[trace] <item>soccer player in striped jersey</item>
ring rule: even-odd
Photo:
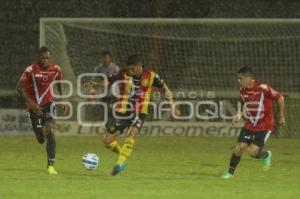
[[[118,84],[119,94],[118,100],[115,104],[115,108],[114,109],[117,117],[110,118],[106,126],[107,132],[105,133],[103,141],[106,147],[118,154],[118,158],[111,175],[116,175],[125,169],[126,164],[125,163],[127,159],[132,153],[136,135],[138,134],[144,122],[144,120],[148,113],[148,109],[151,93],[153,87],[159,88],[163,93],[165,97],[169,102],[172,110],[174,114],[179,115],[180,111],[175,107],[170,90],[161,78],[155,72],[143,68],[142,64],[137,55],[128,56],[127,64],[125,68],[119,73],[109,78],[111,84],[118,80],[122,82]],[[117,136],[123,133],[126,128],[127,130],[123,146],[119,145],[116,139]]]
[[[56,143],[54,134],[55,128],[55,122],[52,114],[51,113],[51,107],[54,107],[53,101],[54,99],[51,90],[52,82],[56,80],[62,80],[62,75],[61,68],[54,64],[50,63],[50,50],[46,47],[41,47],[39,50],[37,60],[36,62],[26,68],[21,77],[18,83],[17,88],[18,93],[26,99],[26,104],[29,114],[33,129],[38,143],[43,144],[47,140],[46,146],[47,158],[47,172],[50,174],[57,174],[57,172],[54,168],[54,164],[56,151]],[[57,83],[58,88],[58,92],[62,95],[62,87],[61,83]],[[64,110],[66,108],[63,106]]]
[[[284,98],[281,93],[273,89],[270,85],[261,83],[254,79],[254,75],[252,69],[249,67],[243,67],[238,72],[238,79],[240,86],[240,91],[241,101],[243,105],[243,110],[244,114],[240,113],[233,120],[233,124],[239,122],[242,116],[245,118],[245,122],[244,126],[241,130],[237,142],[238,142],[231,157],[228,171],[222,175],[223,180],[233,178],[236,169],[240,161],[243,152],[247,150],[250,156],[257,159],[262,159],[263,165],[263,170],[269,170],[271,164],[272,152],[264,150],[264,147],[274,127],[273,107],[272,106],[274,100],[279,106],[279,119],[278,121],[280,125],[285,125],[284,108]]]

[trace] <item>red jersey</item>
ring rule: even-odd
[[[244,106],[246,115],[245,117],[246,121],[244,128],[250,131],[257,132],[261,132],[272,131],[274,127],[273,106],[272,104],[273,100],[278,101],[282,94],[275,90],[269,85],[265,84],[261,84],[260,82],[256,81],[255,82],[252,89],[241,89],[240,91],[242,102]]]
[[[62,76],[61,69],[59,66],[53,64],[49,64],[49,66],[45,69],[39,66],[38,64],[34,63],[34,64],[26,68],[26,69],[23,73],[20,79],[20,81],[24,89],[25,93],[29,96],[32,101],[40,105],[44,105],[49,103],[53,101],[53,96],[51,92],[51,85],[54,80],[62,80]]]

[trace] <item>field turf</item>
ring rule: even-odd
[[[2,136],[0,140],[0,199],[29,199],[33,198],[50,199],[93,199],[141,199],[145,198],[154,199],[187,199],[196,198],[231,199],[264,198],[277,199],[295,199],[300,198],[300,139],[270,139],[267,148],[272,150],[273,154],[272,169],[268,172],[262,171],[262,164],[260,160],[256,160],[244,155],[233,180],[224,180],[219,177],[227,168],[230,156],[235,142],[235,138],[173,137],[138,137],[133,155],[129,159],[126,171],[119,176],[111,177],[110,172],[117,156],[109,151],[101,144],[100,137],[57,137],[57,149],[56,168],[60,175],[50,177],[46,172],[46,165],[44,145],[38,145],[34,137],[8,137]],[[87,171],[80,165],[81,157],[87,152],[92,152],[98,154],[101,160],[100,167],[94,171]]]

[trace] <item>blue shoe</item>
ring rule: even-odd
[[[115,176],[122,171],[124,171],[126,167],[126,164],[124,163],[120,164],[116,164],[113,168],[113,170],[111,174],[113,176]]]

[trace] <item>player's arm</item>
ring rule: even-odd
[[[94,93],[94,89],[95,89],[99,87],[103,87],[108,86],[109,82],[109,79],[112,77],[106,77],[108,76],[104,73],[103,73],[101,68],[97,68],[97,66],[94,70],[94,74],[102,74],[107,78],[102,78],[98,76],[93,76],[92,80],[91,80],[87,82],[90,89],[90,91],[93,91]],[[112,74],[114,75],[119,73],[120,71],[119,67],[117,66],[116,66],[113,71]]]
[[[16,88],[18,95],[24,98],[26,102],[26,103],[30,105],[30,104],[34,104],[34,103],[26,93],[24,90],[23,86],[21,82],[21,79],[20,79],[17,84]]]
[[[180,110],[175,106],[173,98],[172,93],[166,84],[167,83],[164,83],[162,88],[161,89],[162,93],[163,93],[166,100],[170,103],[172,111],[175,115],[179,116],[180,114]]]
[[[58,75],[55,80],[58,80],[57,84],[56,82],[57,88],[57,92],[58,90],[59,95],[63,95],[63,86],[61,80],[63,80],[62,75],[62,73],[60,67],[57,67],[58,72],[57,70]]]
[[[268,97],[272,99],[277,102],[277,103],[279,107],[279,113],[278,122],[281,126],[285,126],[286,125],[285,118],[285,104],[283,95],[281,93],[274,89],[269,85],[262,85],[262,89],[263,89],[267,96]]]
[[[57,90],[59,94],[59,95],[63,95],[63,87],[61,82],[57,83]]]
[[[27,106],[28,104],[29,109],[33,111],[34,113],[38,115],[42,115],[42,108],[37,104],[33,101],[31,99],[28,95],[25,90],[26,90],[26,85],[27,87],[30,83],[30,82],[27,77],[26,70],[22,75],[17,84],[16,89],[18,94],[25,99]]]
[[[175,106],[173,98],[172,93],[167,85],[159,76],[159,75],[156,74],[156,75],[153,82],[153,86],[159,88],[162,93],[163,93],[164,97],[170,104],[172,112],[173,113],[178,116],[179,114],[180,116],[180,110]]]
[[[58,93],[62,96],[63,94],[63,85],[61,81],[60,81],[56,83]],[[65,116],[67,114],[68,108],[67,109],[68,105],[67,107],[63,102],[64,102],[64,99],[60,98],[60,102],[61,102],[60,104],[63,110]],[[58,75],[56,79],[56,80],[60,80],[64,79],[62,77],[62,73],[60,68],[58,68]]]
[[[96,79],[95,77],[91,80],[87,80],[89,81],[84,82],[84,86],[88,87],[90,90],[90,92],[94,92],[94,90],[100,87],[105,87],[109,85],[110,81],[110,78],[112,77],[108,77],[103,79]],[[104,73],[100,73],[98,74],[102,74],[106,75]]]
[[[108,85],[108,81],[104,80],[92,80],[87,82],[88,86],[90,86],[92,88],[98,87],[102,87]]]
[[[285,126],[286,124],[284,113],[285,111],[285,104],[283,95],[281,95],[277,102],[279,107],[279,118],[278,122],[281,126]]]
[[[241,119],[243,115],[244,101],[241,95],[240,99],[241,105],[241,109],[237,111],[240,111],[233,117],[232,122],[233,125],[238,123]]]

